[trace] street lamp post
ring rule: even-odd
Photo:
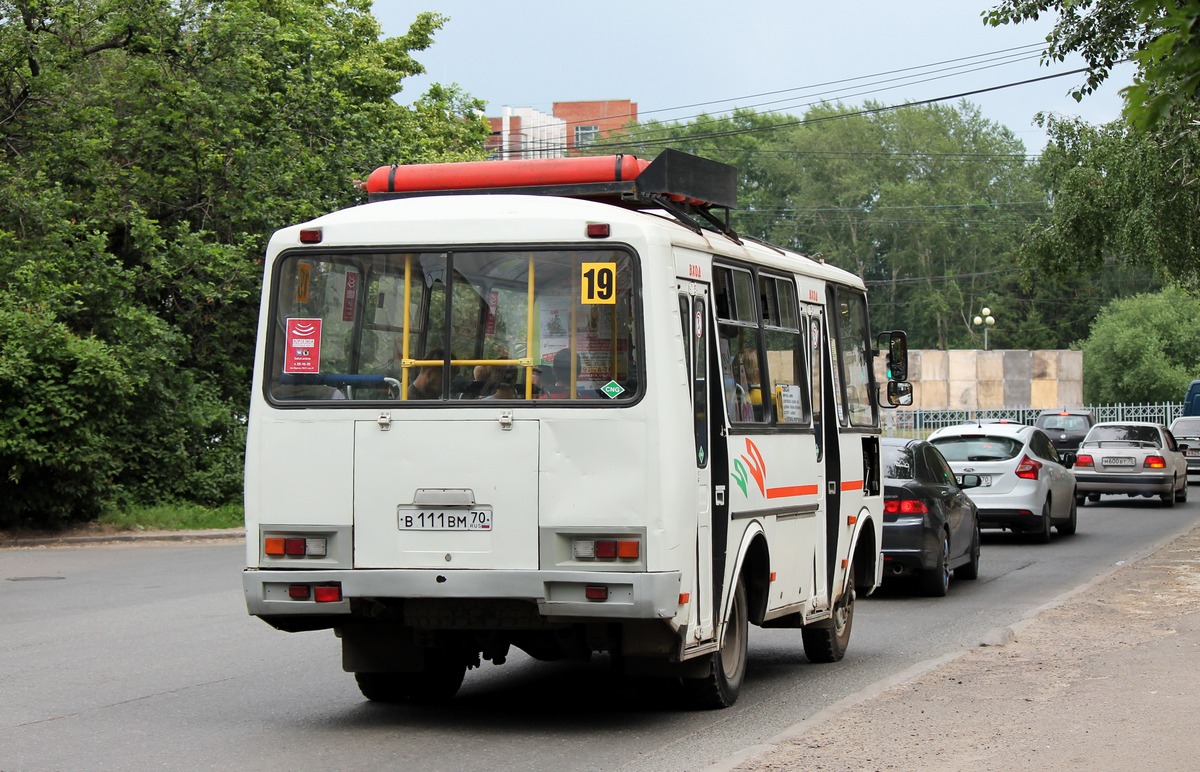
[[[995,320],[991,313],[990,308],[985,307],[981,309],[981,315],[976,315],[973,319],[973,324],[977,326],[982,325],[984,334],[984,350],[988,351],[988,328],[995,324]]]

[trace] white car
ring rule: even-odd
[[[1124,494],[1128,496],[1159,497],[1165,507],[1173,507],[1176,502],[1186,502],[1188,493],[1188,464],[1185,453],[1191,446],[1178,443],[1170,430],[1159,424],[1144,422],[1110,422],[1093,425],[1079,447],[1075,471],[1080,496],[1094,502],[1099,500],[1101,494]]]
[[[1187,462],[1189,482],[1193,476],[1200,476],[1200,416],[1186,416],[1175,419],[1170,426],[1170,431],[1177,442],[1187,446],[1184,454]]]
[[[981,528],[1006,529],[1026,534],[1033,542],[1049,542],[1052,526],[1061,535],[1073,535],[1077,528],[1076,480],[1070,469],[1076,461],[1073,453],[1059,454],[1047,434],[1036,427],[1020,424],[999,422],[965,424],[938,429],[928,439],[942,454],[960,481],[963,474],[979,474],[982,485],[965,491],[978,507]]]

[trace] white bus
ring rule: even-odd
[[[368,184],[371,202],[275,232],[267,252],[246,455],[247,568],[243,579],[249,613],[286,632],[332,629],[341,640],[344,666],[370,700],[426,702],[449,699],[482,658],[500,665],[514,646],[542,661],[607,651],[624,672],[678,678],[696,706],[728,707],[738,695],[747,662],[748,624],[797,629],[808,659],[827,662],[842,658],[850,636],[856,593],[872,592],[882,578],[879,404],[910,404],[904,332],[881,333],[891,377],[880,401],[864,286],[857,276],[816,260],[740,237],[726,225],[737,191],[733,167],[667,150],[651,163],[628,156],[391,167],[376,170]]]

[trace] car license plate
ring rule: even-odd
[[[1200,457],[1200,449],[1189,449],[1185,451],[1185,455],[1190,458],[1193,457]]]
[[[980,487],[989,487],[991,484],[991,475],[976,475],[981,479]],[[955,475],[956,481],[960,486],[962,484],[963,476],[961,475]]]
[[[1135,466],[1135,460],[1131,457],[1105,457],[1101,460],[1105,466]]]
[[[490,508],[450,509],[435,509],[400,506],[398,510],[398,526],[399,530],[420,531],[492,531],[492,512]]]

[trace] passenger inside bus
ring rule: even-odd
[[[750,370],[758,372],[756,351],[744,347],[743,330],[722,324],[718,329],[720,333],[720,353],[725,384],[727,413],[732,423],[754,422],[756,418],[755,406],[752,404]],[[753,355],[753,362],[749,360],[749,355]],[[762,410],[761,401],[758,410]]]
[[[473,368],[471,381],[455,385],[454,391],[459,399],[478,399],[487,395],[495,386],[493,367],[485,365],[478,365]]]
[[[442,398],[443,378],[443,366],[423,366],[418,369],[418,373],[410,384],[407,395],[408,399],[438,399]],[[426,360],[444,359],[446,353],[440,348],[435,348],[425,354],[422,358]]]
[[[550,373],[546,373],[544,367],[541,375],[540,386],[543,392],[543,398],[558,399],[571,398],[571,352],[569,348],[563,348],[554,354],[551,365]],[[575,370],[577,384],[579,379],[580,365],[580,359],[577,353],[575,359]]]

